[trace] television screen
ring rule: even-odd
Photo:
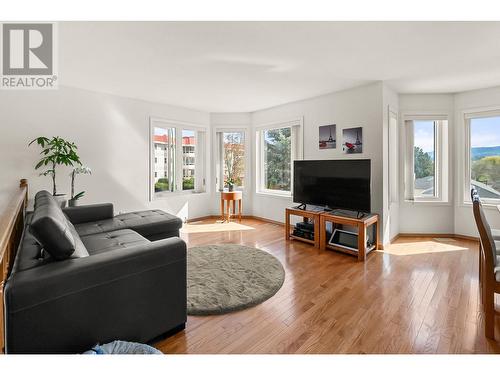
[[[369,159],[357,159],[355,160],[306,160],[294,161],[294,171],[293,202],[322,206],[327,206],[333,209],[345,209],[363,212],[371,212],[371,165]]]

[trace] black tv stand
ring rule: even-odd
[[[367,214],[363,212],[358,211],[356,217],[358,219],[364,218]]]
[[[296,209],[305,210],[307,209],[307,205],[303,203],[301,204],[300,205],[295,207]]]

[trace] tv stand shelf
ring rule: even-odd
[[[285,217],[285,239],[287,240],[292,239],[297,240],[311,244],[316,248],[320,249],[320,214],[324,211],[319,211],[302,209],[294,207],[295,208],[286,208]],[[312,220],[314,224],[314,240],[312,240],[297,236],[293,235],[292,232],[293,228],[290,227],[291,216],[298,216],[302,217],[304,222],[308,222]]]
[[[337,215],[329,213],[322,213],[320,217],[320,250],[330,249],[358,257],[358,261],[365,261],[368,253],[377,248],[379,232],[378,223],[378,214],[368,214],[361,218],[357,218]],[[349,249],[336,245],[332,245],[328,243],[329,239],[326,235],[326,224],[329,222],[335,225],[347,225],[357,227],[358,237],[358,246],[356,250]],[[370,246],[367,246],[367,228],[375,224],[375,233],[374,244]]]
[[[312,244],[321,250],[329,249],[357,257],[358,261],[366,261],[366,256],[369,252],[378,248],[379,234],[379,218],[378,214],[368,214],[360,218],[339,215],[332,212],[328,212],[321,210],[311,210],[295,208],[287,208],[285,215],[285,236],[286,240],[293,239]],[[347,225],[357,228],[358,241],[358,245],[357,249],[351,249],[336,245],[332,245],[328,243],[330,239],[327,235],[326,228],[328,223],[332,223],[332,225]],[[307,222],[312,219],[314,223],[314,241],[306,238],[295,236],[290,232],[294,229],[290,225],[290,219],[292,215],[300,216]],[[367,246],[367,228],[375,224],[373,245]]]

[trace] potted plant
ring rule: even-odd
[[[68,166],[81,165],[80,159],[76,152],[77,146],[72,142],[67,141],[60,137],[56,136],[51,138],[41,137],[36,138],[29,143],[29,146],[35,142],[43,149],[40,153],[42,157],[35,166],[36,171],[44,166],[50,168],[39,174],[52,177],[52,191],[54,198],[55,196],[63,208],[66,204],[66,194],[58,194],[56,182],[56,167],[59,165],[64,165]]]
[[[74,184],[75,179],[76,175],[81,174],[91,174],[92,172],[90,168],[85,166],[81,166],[74,168],[70,174],[71,180],[71,198],[68,202],[68,204],[71,208],[78,205],[78,199],[79,199],[84,196],[85,192],[83,191],[80,192],[75,195]]]
[[[235,181],[232,177],[228,177],[226,180],[226,184],[228,187],[228,189],[231,193],[234,189]]]

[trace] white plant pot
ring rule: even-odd
[[[60,204],[61,208],[65,208],[67,203],[67,195],[65,194],[58,194],[54,196],[55,200]]]
[[[71,207],[75,207],[79,205],[78,200],[76,199],[69,199],[68,202],[68,206]]]

